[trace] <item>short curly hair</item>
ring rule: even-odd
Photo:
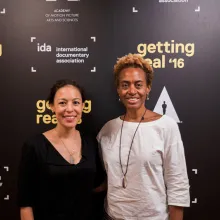
[[[116,86],[118,87],[119,83],[119,79],[121,71],[126,68],[132,67],[137,68],[141,68],[145,73],[147,86],[151,88],[152,84],[153,76],[153,69],[149,63],[139,54],[133,54],[129,53],[129,54],[119,58],[114,66],[114,81]]]

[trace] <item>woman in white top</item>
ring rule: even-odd
[[[190,205],[189,190],[189,185],[185,160],[184,150],[178,126],[173,119],[163,114],[163,116],[151,111],[145,107],[145,102],[149,95],[151,88],[153,76],[153,71],[151,66],[139,54],[128,54],[118,60],[114,67],[114,72],[115,82],[120,101],[124,104],[126,110],[125,114],[106,123],[98,134],[97,138],[100,145],[107,176],[107,184],[108,190],[105,205],[106,219],[123,220],[183,220],[183,207],[187,207]]]

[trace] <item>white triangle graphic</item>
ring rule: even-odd
[[[164,114],[169,116],[174,119],[177,123],[181,123],[177,114],[171,100],[165,87],[165,85],[158,100],[155,106],[153,111],[157,113],[162,115]]]

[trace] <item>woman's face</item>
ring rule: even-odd
[[[120,99],[127,109],[138,109],[145,106],[145,101],[147,97],[147,95],[150,91],[150,87],[147,87],[146,80],[145,72],[142,69],[138,68],[129,67],[124,69],[120,72],[119,78],[119,82],[118,86],[117,91],[119,95]]]
[[[80,91],[75,87],[71,85],[67,85],[63,87],[57,90],[57,91],[54,98],[54,102],[51,106],[52,111],[54,111],[58,122],[58,124],[62,125],[62,126],[67,128],[71,128],[75,127],[81,118],[84,105],[82,101],[82,99]]]

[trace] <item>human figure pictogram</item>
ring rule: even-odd
[[[162,105],[163,111],[163,115],[167,114],[166,113],[166,110],[167,106],[166,102],[164,101]]]

